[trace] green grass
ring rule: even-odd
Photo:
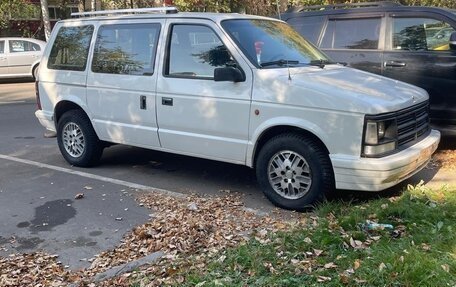
[[[181,286],[365,286],[456,286],[456,189],[444,189],[433,191],[419,185],[411,187],[400,196],[393,198],[384,198],[356,204],[344,202],[338,203],[331,202],[321,205],[315,212],[317,218],[286,232],[272,235],[270,243],[263,244],[254,239],[243,245],[219,255],[225,259],[206,262],[206,268],[188,267],[178,275],[186,278]],[[369,218],[376,222],[393,224],[395,229],[402,230],[401,236],[395,237],[385,230],[367,232],[359,226]],[[350,239],[370,243],[368,247],[356,249],[351,246]],[[314,249],[324,251],[319,256],[315,256]],[[332,262],[337,266],[333,267],[324,265]]]

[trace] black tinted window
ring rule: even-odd
[[[108,25],[100,27],[97,37],[97,41],[95,46],[94,57],[92,65],[92,71],[100,73],[141,75],[152,75],[155,61],[155,53],[157,45],[160,28],[160,24],[126,24],[122,25]]]
[[[0,41],[0,53],[4,53],[4,41]]]
[[[449,50],[449,41],[451,34],[456,31],[449,24],[439,20],[424,18],[393,18],[393,49],[398,50],[407,50],[416,51],[431,50],[440,51]]]
[[[234,61],[224,45],[213,31],[209,27],[198,25],[174,25],[172,28],[172,34],[169,45],[169,54],[166,74],[172,76],[213,78],[215,68],[235,65]]]
[[[28,41],[20,40],[9,40],[9,48],[11,53],[19,52],[23,52],[40,51],[40,47],[39,45]]]
[[[298,17],[289,19],[287,22],[296,30],[308,40],[316,44],[319,38],[325,19],[324,17],[320,16],[312,16],[310,17]]]
[[[381,27],[381,18],[370,18],[368,19],[344,19],[330,20],[324,35],[321,46],[322,48],[345,49],[378,49],[380,27]]]
[[[93,26],[80,26],[78,27],[61,27],[57,35],[52,48],[51,51],[48,62],[48,68],[53,69],[84,71],[86,67],[88,53],[93,31]]]

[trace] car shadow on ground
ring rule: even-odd
[[[18,78],[16,79],[0,79],[0,84],[13,84],[26,83],[30,83],[35,81],[34,79],[30,78]]]
[[[216,191],[225,189],[237,192],[241,195],[247,195],[255,193],[262,197],[262,193],[257,185],[255,171],[245,166],[168,153],[127,146],[118,145],[106,149],[100,164],[106,168],[119,171],[125,169],[134,168],[136,174],[145,177],[154,176],[160,180],[166,177],[176,183],[173,184],[158,182],[161,188],[170,188],[186,185],[190,191],[195,191],[195,193],[204,194],[208,190]],[[327,197],[329,201],[338,201],[354,203],[361,203],[381,198],[388,198],[401,195],[408,185],[414,186],[422,182],[427,183],[431,181],[439,171],[440,167],[431,162],[428,166],[412,177],[388,189],[378,192],[353,191],[349,190],[337,190]],[[456,137],[443,137],[438,151],[451,150],[456,150]],[[197,190],[203,186],[205,191],[201,192]]]

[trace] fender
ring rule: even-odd
[[[287,126],[301,129],[311,133],[318,138],[327,146],[326,144],[328,141],[328,137],[327,133],[314,123],[304,119],[300,118],[284,116],[285,117],[278,117],[272,118],[264,122],[255,129],[251,134],[250,141],[248,142],[246,160],[246,165],[253,168],[254,157],[256,150],[258,141],[265,131],[271,128],[278,126]]]
[[[56,113],[56,109],[59,104],[63,102],[69,102],[74,104],[78,106],[86,113],[90,120],[92,117],[86,104],[80,97],[72,95],[68,95],[64,98],[59,95],[54,106],[54,121],[57,127],[57,125],[56,118],[57,120]]]

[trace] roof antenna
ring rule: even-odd
[[[290,67],[288,63],[288,59],[287,61],[287,65],[288,75],[288,79],[291,83],[292,79],[290,69]]]
[[[276,3],[277,9],[279,20],[282,20],[281,17],[280,9],[279,0],[277,0]]]

